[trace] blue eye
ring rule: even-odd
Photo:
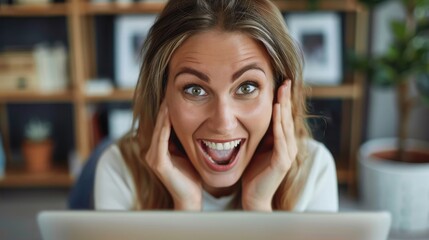
[[[240,86],[239,87],[236,92],[236,94],[240,95],[244,95],[251,94],[257,90],[257,87],[255,83],[254,83],[249,82],[245,83]]]
[[[193,85],[189,86],[185,86],[184,91],[185,93],[190,95],[193,96],[206,96],[207,94],[203,88],[197,85]]]

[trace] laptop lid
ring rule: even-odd
[[[37,220],[44,240],[102,240],[117,239],[138,240],[157,239],[163,240],[180,239],[204,239],[223,240],[234,239],[259,240],[278,239],[301,240],[382,240],[387,238],[391,221],[390,215],[386,212],[312,213],[276,212],[271,213],[253,212],[197,212],[151,211],[134,212],[104,211],[47,211],[39,213]]]

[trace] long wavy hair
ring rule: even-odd
[[[132,173],[136,188],[135,209],[174,209],[172,198],[167,190],[145,162],[144,157],[149,148],[158,111],[166,90],[168,69],[168,65],[172,55],[175,51],[186,39],[195,34],[217,28],[227,32],[238,32],[249,36],[264,45],[271,59],[276,89],[286,79],[291,79],[292,85],[292,112],[299,152],[297,157],[275,194],[272,203],[273,209],[282,210],[292,210],[300,194],[308,169],[304,161],[306,150],[303,141],[309,134],[306,122],[307,113],[305,101],[305,94],[302,78],[302,53],[288,33],[282,14],[276,6],[269,0],[171,0],[166,5],[151,29],[142,50],[143,62],[133,100],[134,130],[126,136],[119,140],[118,144],[126,163]]]

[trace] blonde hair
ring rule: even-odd
[[[239,32],[245,34],[262,43],[265,47],[271,58],[276,89],[286,79],[292,79],[292,111],[298,145],[299,153],[291,168],[276,192],[272,204],[274,209],[289,210],[293,209],[304,183],[307,169],[303,155],[306,151],[303,139],[309,135],[305,119],[306,117],[305,97],[302,80],[302,55],[287,31],[282,15],[276,6],[268,0],[171,0],[167,4],[150,31],[143,47],[142,53],[144,57],[137,86],[134,95],[134,124],[137,124],[137,130],[118,141],[121,152],[133,176],[137,190],[136,209],[170,209],[174,207],[170,194],[147,165],[144,159],[145,154],[149,148],[158,110],[164,96],[167,82],[168,64],[174,51],[191,35],[217,28],[227,32]]]

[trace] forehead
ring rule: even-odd
[[[267,65],[270,69],[270,57],[262,43],[252,38],[246,34],[238,32],[229,32],[218,30],[211,30],[192,35],[182,43],[182,44],[174,53],[170,62],[170,66],[174,68],[186,63],[203,64],[220,64],[225,65],[225,63],[232,64],[239,64],[243,62],[252,61]]]

